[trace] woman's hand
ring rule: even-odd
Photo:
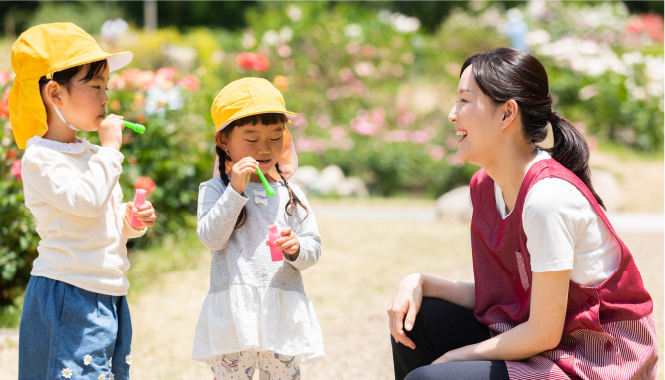
[[[287,254],[288,254],[291,261],[295,261],[300,253],[300,247],[298,238],[296,234],[292,231],[290,227],[286,227],[280,233],[281,237],[274,242],[274,246],[278,247]],[[266,241],[266,246],[271,246],[270,241]]]
[[[232,166],[231,173],[230,183],[232,187],[238,194],[242,194],[244,191],[252,173],[254,173],[259,166],[258,162],[254,159],[250,157],[245,157],[237,162]]]
[[[411,331],[415,322],[415,319],[421,305],[423,296],[422,283],[422,277],[420,273],[416,273],[408,276],[403,279],[387,311],[389,316],[389,327],[392,335],[396,341],[415,350],[415,343],[405,334],[404,329]]]
[[[150,227],[154,226],[154,221],[156,218],[155,211],[150,201],[146,201],[143,205],[137,208],[135,206],[133,202],[128,202],[126,205],[126,217],[128,221],[131,220],[132,215],[136,215],[137,219],[142,223],[143,227]]]

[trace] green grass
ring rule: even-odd
[[[22,310],[23,298],[24,300],[23,294],[16,298],[15,305],[12,305],[0,308],[0,328],[18,328],[20,323],[20,319]]]
[[[598,150],[603,153],[614,155],[622,161],[639,161],[644,162],[663,161],[665,156],[663,150],[652,152],[639,150],[627,147],[616,142],[605,140],[599,140]]]

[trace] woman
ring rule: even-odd
[[[602,209],[603,202],[593,189],[590,177],[588,147],[582,135],[554,110],[545,69],[534,56],[509,48],[500,48],[492,52],[475,55],[466,60],[461,70],[457,102],[448,116],[461,138],[458,143],[458,160],[482,166],[471,182],[471,201],[473,208],[471,239],[475,283],[467,283],[414,274],[403,279],[389,309],[396,379],[420,380],[429,379],[651,379],[656,377],[657,347],[652,303],[629,251],[613,230]],[[552,127],[554,146],[547,150],[536,146],[547,136],[548,122]]]

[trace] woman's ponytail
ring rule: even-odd
[[[522,134],[525,140],[534,146],[546,139],[548,132],[547,123],[551,123],[554,140],[554,147],[545,150],[558,162],[579,177],[589,189],[598,203],[605,209],[604,203],[593,188],[589,166],[589,148],[583,136],[565,119],[552,109],[553,100],[550,92],[547,74],[542,64],[532,55],[515,49],[504,47],[490,52],[473,55],[464,62],[460,71],[460,77],[467,67],[471,66],[474,78],[483,93],[491,98],[495,105],[501,105],[513,99],[518,105],[522,126]]]
[[[588,145],[582,134],[564,118],[552,109],[549,119],[552,129],[554,144],[551,148],[545,149],[552,157],[555,160],[572,172],[587,186],[600,206],[606,209],[604,203],[593,187],[591,179],[591,172],[589,166],[589,160],[590,154]]]

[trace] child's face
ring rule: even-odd
[[[222,149],[228,152],[231,158],[234,163],[245,157],[250,156],[259,162],[259,167],[262,172],[267,172],[273,168],[279,161],[283,152],[283,146],[284,140],[283,136],[284,124],[274,124],[268,125],[258,124],[256,125],[246,125],[234,128],[228,137],[228,141],[224,144],[222,141]]]
[[[61,104],[58,106],[66,121],[74,126],[78,129],[86,131],[97,131],[106,114],[106,107],[109,101],[106,91],[109,77],[109,71],[108,64],[104,71],[95,76],[87,83],[82,80],[87,74],[89,67],[85,67],[81,70],[71,79],[69,91],[63,86],[60,86],[59,97]]]

